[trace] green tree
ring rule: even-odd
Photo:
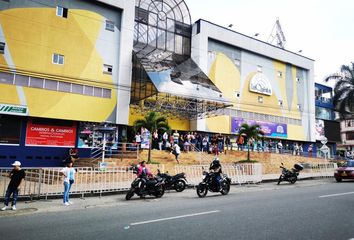
[[[352,61],[351,65],[342,65],[339,73],[332,74],[325,78],[326,82],[335,80],[333,103],[335,108],[339,113],[341,118],[352,115],[354,112],[354,64]]]
[[[249,125],[245,123],[243,124],[242,124],[239,131],[239,135],[245,137],[247,140],[248,151],[247,156],[247,161],[250,161],[250,150],[249,146],[250,140],[252,137],[254,140],[258,140],[262,138],[264,134],[261,130],[260,126],[257,124],[253,125]]]
[[[150,131],[149,143],[148,158],[148,163],[152,162],[151,161],[151,151],[152,139],[152,135],[156,130],[164,132],[165,131],[170,131],[170,127],[168,124],[166,117],[162,116],[158,113],[152,111],[145,115],[143,119],[139,119],[134,122],[133,125],[135,132],[139,132],[142,127],[145,128]]]

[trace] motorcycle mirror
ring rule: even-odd
[[[204,170],[204,167],[202,167],[202,170]]]
[[[281,163],[282,166],[285,164]]]

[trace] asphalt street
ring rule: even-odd
[[[223,196],[213,193],[209,193],[206,198],[201,199],[197,197],[195,190],[189,189],[181,193],[170,192],[165,194],[162,199],[148,198],[144,199],[134,198],[130,201],[125,201],[123,195],[115,195],[100,198],[96,197],[88,200],[74,199],[75,205],[67,207],[61,206],[60,200],[54,200],[50,202],[38,202],[26,205],[26,208],[36,210],[13,214],[0,213],[0,227],[1,239],[34,239],[38,240],[57,239],[213,239],[313,239],[347,240],[354,238],[354,182],[335,183],[331,178],[322,180],[304,181],[297,182],[294,186],[283,182],[279,187],[273,183],[267,183],[259,185],[239,186],[233,186],[229,195]]]

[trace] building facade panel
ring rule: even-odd
[[[315,141],[314,131],[312,127],[314,123],[314,107],[312,102],[313,96],[313,61],[282,49],[267,44],[208,22],[203,20],[195,22],[192,41],[193,49],[192,56],[222,92],[223,96],[233,103],[232,111],[228,111],[229,119],[228,123],[231,127],[231,117],[243,117],[250,120],[255,120],[272,123],[287,124],[288,130],[286,138],[290,140],[305,141]],[[205,120],[197,120],[195,126],[198,131],[210,131],[212,125],[216,124],[219,120],[215,118],[210,118]],[[278,54],[283,51],[283,55]]]

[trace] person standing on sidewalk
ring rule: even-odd
[[[73,166],[73,162],[69,162],[69,164],[68,162],[65,168],[64,168],[60,171],[60,175],[64,176],[64,187],[63,200],[63,204],[66,206],[73,204],[69,199],[69,194],[71,187],[74,182],[75,176],[75,169],[71,166]]]
[[[11,195],[13,195],[12,208],[12,210],[16,210],[16,204],[18,196],[18,192],[25,176],[25,171],[21,168],[21,164],[19,161],[15,161],[12,165],[15,168],[10,172],[9,176],[11,179],[6,192],[4,204],[5,206],[0,210],[4,211],[7,209]]]

